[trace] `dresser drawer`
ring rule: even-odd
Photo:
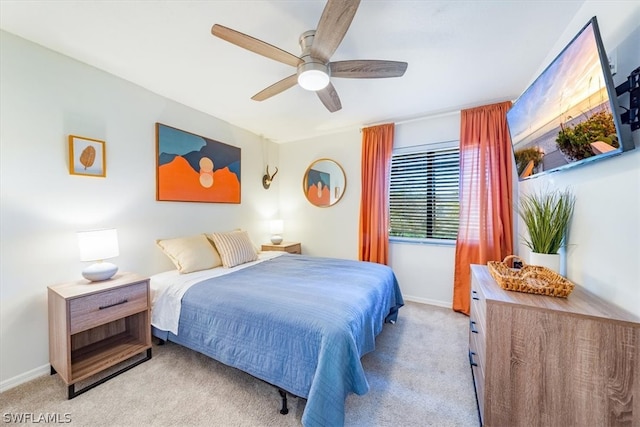
[[[484,373],[486,356],[485,354],[486,348],[484,337],[480,332],[476,333],[472,332],[474,330],[470,328],[469,339],[469,349],[475,353],[474,357],[474,362],[480,366]]]
[[[485,425],[484,420],[484,406],[485,394],[484,396],[485,388],[484,373],[479,366],[472,366],[472,370],[473,378],[480,418],[480,424],[481,426]]]
[[[481,290],[476,287],[472,287],[471,294],[471,313],[476,321],[484,325],[486,322],[486,299],[484,295]]]
[[[140,312],[148,308],[148,304],[147,281],[134,284],[76,298],[69,300],[69,319],[70,333],[73,334]]]

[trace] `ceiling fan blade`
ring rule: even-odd
[[[261,101],[265,100],[286,90],[296,85],[297,83],[297,74],[294,74],[281,80],[263,90],[252,97],[251,99],[257,101]]]
[[[326,4],[316,30],[310,53],[312,57],[327,62],[331,56],[335,51],[343,39],[354,17],[361,0],[329,0]]]
[[[333,85],[330,82],[325,88],[320,90],[316,92],[319,98],[324,105],[330,112],[334,112],[339,110],[342,108],[340,99]]]
[[[404,62],[382,60],[349,60],[333,62],[329,64],[332,77],[349,78],[378,78],[399,77],[405,74],[408,64]]]
[[[300,58],[288,52],[278,48],[265,42],[245,34],[218,24],[214,24],[210,32],[215,36],[255,53],[291,66],[296,67],[303,62]]]

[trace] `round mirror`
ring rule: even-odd
[[[330,159],[318,159],[311,164],[307,169],[303,178],[303,190],[308,201],[312,204],[319,207],[328,207],[337,203],[342,197],[346,188],[346,176],[341,166],[336,162]]]

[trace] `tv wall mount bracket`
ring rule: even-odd
[[[630,92],[629,103],[629,108],[621,107],[627,110],[621,114],[621,120],[623,124],[628,124],[631,126],[631,130],[634,131],[640,128],[640,67],[639,67],[632,71],[625,82],[616,87],[616,93],[618,97],[627,92]]]

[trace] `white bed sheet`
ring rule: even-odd
[[[285,254],[285,252],[271,251],[259,252],[258,260],[240,265],[230,268],[219,267],[185,274],[181,274],[176,270],[172,270],[150,276],[151,305],[152,303],[151,324],[158,329],[172,332],[173,334],[177,335],[181,308],[182,297],[190,287],[202,281],[210,278],[217,277],[234,272]]]

